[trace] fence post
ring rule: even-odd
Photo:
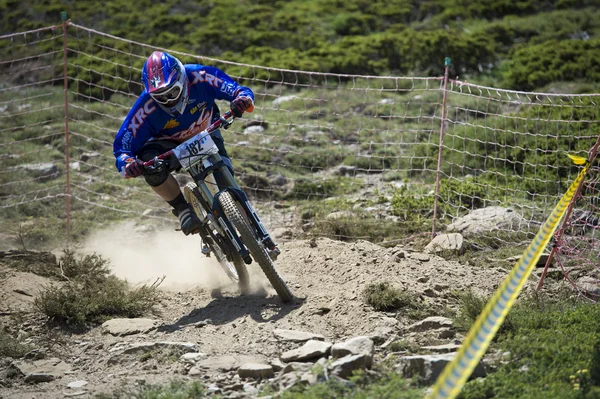
[[[446,113],[446,107],[447,87],[449,71],[449,67],[452,60],[448,57],[445,57],[445,66],[443,90],[443,95],[442,114],[440,132],[439,144],[438,153],[437,172],[436,177],[435,190],[434,203],[432,227],[432,238],[436,236],[436,223],[438,203],[440,182],[441,166],[443,147],[443,141],[445,129]]]
[[[63,73],[64,95],[65,128],[65,150],[66,172],[66,187],[65,191],[66,205],[66,220],[67,246],[70,244],[71,228],[70,202],[71,198],[70,187],[70,170],[69,147],[69,127],[68,122],[69,118],[68,105],[68,90],[67,67],[67,12],[61,12],[61,17],[63,28]]]
[[[585,182],[585,176],[584,176],[568,206],[562,222],[554,236],[554,244],[546,262],[538,283],[536,287],[536,291],[540,291],[543,286],[545,277],[557,251],[558,246],[557,244],[563,236],[568,220],[572,212],[575,203],[580,197],[582,188]],[[600,147],[600,135],[588,154],[588,161],[592,166],[598,154],[598,150]]]

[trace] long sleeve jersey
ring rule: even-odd
[[[250,97],[254,103],[254,95],[251,89],[240,85],[226,74],[217,68],[195,64],[184,65],[189,83],[189,99],[183,115],[172,115],[157,104],[145,90],[137,100],[125,119],[115,138],[113,145],[113,152],[116,158],[116,167],[121,175],[125,177],[125,167],[128,161],[137,156],[144,144],[151,140],[166,139],[182,142],[203,131],[211,123],[216,106],[215,100],[222,100],[231,101],[237,97]],[[253,105],[247,111],[252,113]]]

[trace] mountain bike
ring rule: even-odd
[[[194,181],[185,185],[183,192],[186,199],[202,222],[197,232],[208,248],[204,253],[208,256],[212,253],[230,279],[236,282],[243,294],[249,291],[249,277],[247,266],[252,263],[253,259],[257,262],[282,301],[291,302],[294,297],[284,280],[276,270],[274,263],[280,252],[263,225],[245,193],[237,183],[232,173],[218,152],[218,148],[212,139],[211,133],[220,128],[227,129],[235,120],[231,111],[228,111],[202,132],[182,143],[175,148],[144,163],[145,168],[150,172],[168,168],[170,159],[176,158],[182,170],[189,173]]]

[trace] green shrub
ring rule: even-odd
[[[6,357],[17,358],[21,357],[32,349],[27,345],[22,344],[7,331],[0,327],[0,357]]]
[[[74,329],[84,329],[91,324],[100,323],[111,317],[137,317],[149,312],[157,299],[157,284],[130,289],[126,281],[120,279],[110,273],[107,265],[107,261],[96,255],[88,255],[80,259],[76,259],[73,252],[67,250],[60,260],[64,277],[68,280],[60,285],[55,284],[45,288],[35,299],[34,304],[38,310],[47,316],[52,321]]]
[[[104,393],[96,395],[96,399],[198,399],[207,397],[202,383],[196,381],[192,382],[173,381],[163,386],[155,384],[138,383],[135,387],[118,388],[113,393]]]
[[[415,294],[410,292],[393,287],[387,282],[381,282],[368,285],[363,292],[363,298],[365,302],[376,310],[381,311],[386,311],[404,308],[417,308],[418,304],[415,298]]]
[[[524,90],[529,90],[546,85],[555,81],[571,81],[575,80],[596,81],[600,78],[600,39],[592,39],[587,41],[577,40],[552,41],[532,46],[524,47],[514,52],[507,66],[505,78],[508,85]]]

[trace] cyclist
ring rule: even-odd
[[[181,229],[185,235],[194,234],[201,225],[201,222],[185,199],[177,182],[171,173],[179,169],[180,165],[175,157],[169,159],[169,170],[165,169],[150,173],[144,167],[144,162],[172,149],[184,141],[201,132],[212,123],[220,118],[220,112],[214,100],[225,100],[230,102],[230,108],[236,117],[241,117],[244,112],[252,112],[254,108],[254,95],[251,89],[240,85],[218,68],[196,64],[183,64],[175,57],[165,52],[155,51],[146,60],[142,69],[142,81],[145,88],[129,112],[115,138],[113,148],[116,159],[116,166],[121,176],[128,178],[143,176],[152,189],[173,208],[173,214],[179,218]],[[217,130],[211,135],[224,161],[233,173],[233,169],[220,132]]]

